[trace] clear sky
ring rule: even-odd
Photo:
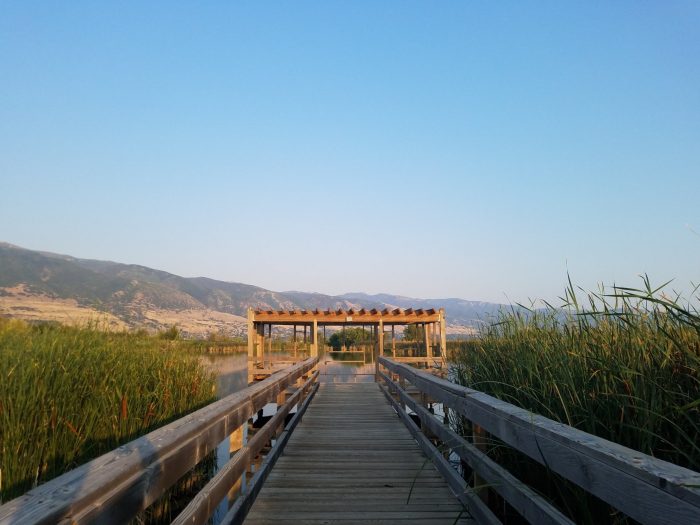
[[[187,276],[203,276],[253,284],[276,290],[387,292],[428,298],[451,297],[502,302],[561,296],[568,270],[575,282],[589,289],[598,283],[639,284],[638,274],[647,272],[655,283],[674,278],[678,290],[700,280],[700,193],[700,2],[694,1],[495,2],[320,1],[316,2],[0,2],[0,239],[29,248],[145,265]]]

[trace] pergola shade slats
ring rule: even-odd
[[[391,310],[387,308],[382,310],[373,309],[369,310],[361,309],[357,310],[351,309],[323,310],[315,309],[311,311],[307,310],[269,310],[255,309],[251,311],[252,319],[256,322],[276,324],[288,324],[295,323],[300,324],[317,322],[319,325],[370,324],[382,322],[387,325],[396,324],[406,324],[440,322],[440,311],[433,309],[420,309],[414,310],[410,308],[403,310],[399,308]]]

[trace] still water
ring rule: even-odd
[[[201,356],[201,360],[205,367],[215,373],[217,378],[217,398],[219,399],[243,389],[247,387],[247,353],[235,353],[233,354],[209,354]]]
[[[348,352],[328,353],[321,356],[319,363],[319,382],[373,382],[375,369],[371,353],[367,351]],[[247,354],[243,353],[233,354],[209,354],[201,356],[202,363],[217,375],[217,398],[220,399],[247,387]],[[291,358],[290,354],[275,354],[277,358]]]
[[[221,399],[247,387],[247,353],[236,353],[232,354],[209,354],[201,356],[201,360],[204,366],[216,374],[217,381],[216,388],[217,399]],[[247,436],[247,426],[244,425],[240,436],[227,438],[219,444],[216,451],[217,463],[217,470],[228,462],[231,456],[231,450],[244,443]],[[220,524],[229,508],[229,501],[224,501],[217,508],[212,518],[213,525]],[[235,442],[236,438],[240,440],[240,444]]]

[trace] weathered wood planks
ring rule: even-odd
[[[64,523],[84,523],[119,524],[126,523],[145,508],[211,451],[228,435],[243,424],[267,403],[275,400],[279,393],[316,366],[318,358],[311,358],[277,373],[266,380],[222,399],[122,446],[36,488],[0,507],[0,525],[21,525]]]
[[[386,401],[376,383],[358,383],[338,384],[326,383],[321,385],[301,424],[292,435],[284,452],[269,475],[245,522],[250,525],[296,523],[351,523],[396,524],[404,522],[435,524],[474,523],[430,461],[422,453],[416,442]]]
[[[284,425],[285,419],[293,407],[298,404],[305,406],[311,398],[305,396],[316,387],[317,369],[293,395],[279,407],[275,415],[226,463],[177,517],[172,523],[176,525],[199,525],[207,522],[219,504],[226,496],[231,487],[251,465],[254,459],[264,447],[275,435],[279,427]],[[274,451],[283,448],[279,439],[270,453],[265,459],[266,467],[271,468],[277,456]]]
[[[532,413],[483,393],[441,379],[403,364],[380,357],[380,365],[400,377],[401,382],[407,381],[434,400],[443,404],[481,427],[506,443],[605,501],[641,523],[650,524],[683,523],[700,523],[700,474],[644,454]]]

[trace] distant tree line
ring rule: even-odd
[[[360,327],[355,327],[351,328],[347,328],[334,333],[331,336],[327,341],[327,344],[335,350],[340,350],[344,345],[346,348],[364,345],[371,345],[373,342],[371,331],[368,331]]]
[[[347,348],[373,344],[372,332],[361,327],[353,327],[344,329],[336,332],[331,335],[325,343],[330,346],[335,350],[340,350],[343,346]],[[406,325],[403,334],[403,340],[408,341],[417,341],[422,342],[424,339],[424,330],[422,326],[417,324]]]

